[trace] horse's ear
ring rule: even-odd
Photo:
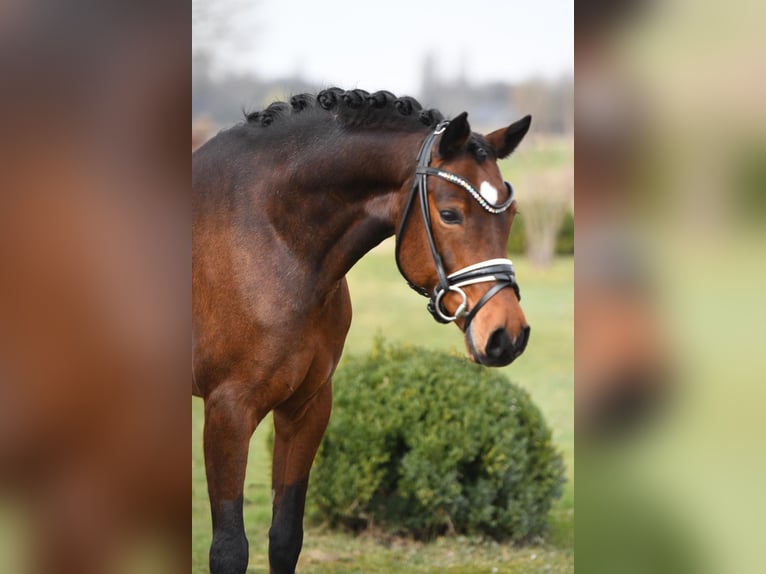
[[[471,129],[467,119],[467,112],[463,112],[450,122],[442,135],[439,145],[439,154],[443,159],[452,156],[468,143],[471,133]]]
[[[495,151],[498,158],[504,158],[510,155],[528,132],[532,119],[529,114],[507,127],[494,131],[485,137]]]

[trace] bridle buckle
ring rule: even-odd
[[[463,317],[467,312],[467,307],[468,303],[466,293],[458,286],[449,285],[446,289],[441,288],[437,288],[434,294],[431,305],[429,305],[429,309],[436,319],[440,322],[447,323],[455,321]],[[442,299],[445,294],[451,291],[460,294],[462,300],[455,312],[454,315],[450,316],[442,310]]]

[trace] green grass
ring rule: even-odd
[[[515,261],[522,292],[522,305],[532,329],[530,342],[525,354],[503,370],[511,380],[528,390],[543,412],[554,433],[554,440],[564,454],[569,479],[562,498],[555,506],[550,517],[550,531],[545,540],[533,545],[518,547],[462,538],[442,538],[428,544],[405,540],[382,539],[371,534],[354,537],[308,525],[298,571],[305,574],[354,573],[376,574],[403,573],[569,573],[574,571],[574,491],[572,482],[574,455],[573,422],[573,264],[572,258],[561,258],[548,270],[535,269],[523,259]],[[394,342],[409,342],[433,348],[464,350],[462,334],[454,326],[437,324],[425,309],[426,300],[409,289],[397,271],[389,242],[363,258],[348,275],[355,314],[344,354],[368,352],[377,333]],[[271,422],[268,418],[259,427],[251,443],[249,468],[245,488],[245,519],[250,548],[250,573],[268,573],[267,536],[270,519],[270,459],[265,440]],[[193,573],[207,572],[207,554],[210,541],[210,522],[201,446],[202,418],[201,400],[192,399],[193,458],[192,463],[193,512],[192,533]]]

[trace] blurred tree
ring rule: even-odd
[[[525,243],[527,254],[533,264],[540,267],[550,266],[555,256],[557,239],[565,216],[570,208],[573,195],[573,185],[571,169],[558,169],[531,173],[524,178],[523,188],[535,191],[527,196],[520,207],[520,216],[524,222]]]

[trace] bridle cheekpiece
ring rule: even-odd
[[[507,210],[514,202],[514,191],[509,182],[504,183],[510,195],[503,203],[494,205],[489,203],[479,191],[467,180],[459,175],[436,168],[430,167],[433,143],[437,136],[442,135],[450,121],[442,121],[424,140],[417,156],[417,165],[410,193],[398,230],[396,242],[396,261],[400,272],[412,289],[429,298],[428,310],[439,323],[448,323],[465,317],[464,331],[467,331],[471,322],[478,312],[493,296],[506,287],[512,288],[520,301],[520,291],[516,279],[512,261],[502,258],[492,259],[470,265],[448,275],[445,269],[442,258],[437,249],[432,229],[427,186],[427,176],[439,177],[463,188],[485,210],[492,214],[498,214]],[[402,237],[417,194],[419,200],[427,237],[439,280],[432,293],[425,288],[415,284],[406,277],[400,262],[400,249]],[[467,297],[462,287],[483,282],[492,282],[496,284],[490,288],[473,308],[469,310]],[[442,299],[450,291],[457,293],[461,298],[461,302],[452,316],[443,308]]]

